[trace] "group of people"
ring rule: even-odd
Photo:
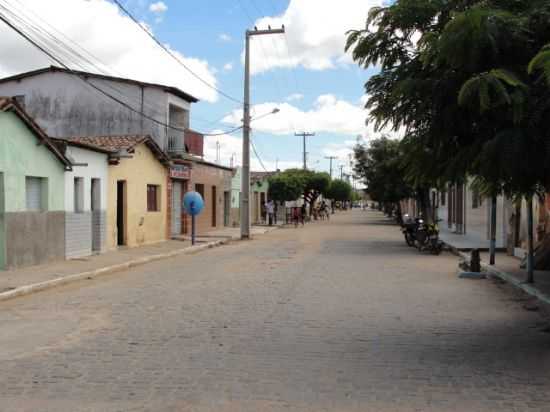
[[[322,200],[321,202],[311,207],[311,216],[314,220],[321,219],[321,220],[330,219],[331,209],[325,200]],[[268,200],[264,205],[263,215],[266,223],[270,226],[277,223],[277,203],[272,200]],[[308,218],[306,205],[305,203],[300,207],[293,207],[291,210],[291,218],[292,222],[296,227],[301,224],[303,226]]]
[[[324,199],[320,204],[312,207],[311,211],[311,215],[314,220],[321,219],[321,220],[330,219],[330,209]],[[292,210],[292,221],[296,228],[300,223],[303,227],[307,218],[307,209],[305,203],[300,207],[294,207]]]

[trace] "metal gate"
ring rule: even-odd
[[[173,181],[172,186],[172,211],[171,228],[172,236],[177,236],[181,235],[182,231],[182,181]]]

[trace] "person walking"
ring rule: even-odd
[[[300,217],[302,226],[306,225],[305,224],[306,217],[307,211],[305,202],[304,202],[301,207],[300,210]]]

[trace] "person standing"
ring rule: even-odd
[[[269,200],[266,204],[266,210],[268,217],[268,222],[269,226],[272,226],[273,225],[274,213],[274,204],[273,200]]]

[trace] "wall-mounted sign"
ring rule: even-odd
[[[191,168],[187,165],[173,165],[170,169],[170,178],[177,179],[190,179],[191,173]]]

